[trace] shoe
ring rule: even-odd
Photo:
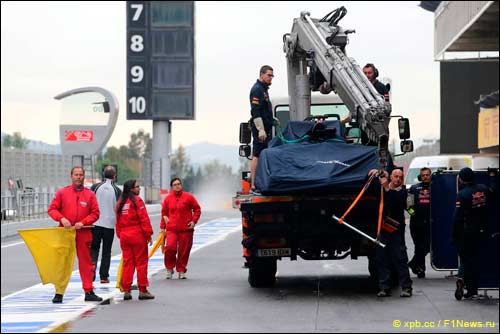
[[[132,298],[132,296],[130,292],[125,292],[124,295],[123,299],[126,300],[131,300]]]
[[[251,189],[250,189],[249,193],[253,195],[256,195],[259,196],[263,194],[261,193],[260,190],[253,188]]]
[[[104,299],[98,296],[92,291],[85,293],[85,301],[89,301],[98,302],[104,301],[102,300]]]
[[[390,297],[391,295],[391,294],[390,290],[386,289],[383,289],[378,292],[377,297]]]
[[[471,300],[475,300],[479,299],[479,297],[477,293],[478,292],[467,292],[463,297],[465,298],[463,299]]]
[[[418,267],[413,264],[410,264],[411,262],[408,265],[408,266],[411,270],[413,274],[414,274],[419,278],[425,278],[425,272],[422,268]]]
[[[173,271],[174,273],[173,269],[167,269],[166,278],[167,279],[172,279],[173,275]]]
[[[62,303],[63,301],[63,295],[61,294],[55,294],[54,298],[52,300],[53,303]]]
[[[100,281],[100,283],[105,284],[106,283],[110,283],[109,279],[106,278],[104,279],[101,278]]]
[[[418,269],[411,261],[410,263],[409,261],[408,266],[412,272],[413,274],[418,275],[419,271],[419,267]]]
[[[150,292],[146,290],[147,291],[141,292],[140,291],[139,295],[138,299],[140,300],[144,300],[153,299],[156,297],[150,293]]]
[[[456,282],[456,286],[455,295],[456,300],[461,300],[464,296],[464,286],[465,284],[463,279],[462,278],[458,278]]]
[[[186,273],[184,272],[179,272],[179,274],[178,278],[181,279],[187,279]]]
[[[403,288],[401,293],[400,296],[401,297],[411,297],[412,295],[412,289],[411,287],[409,288]]]

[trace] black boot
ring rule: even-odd
[[[85,293],[85,301],[89,301],[100,302],[104,299],[98,296],[92,291],[89,291],[91,292]]]
[[[63,295],[61,294],[57,294],[57,292],[52,300],[53,303],[62,303],[63,301]]]

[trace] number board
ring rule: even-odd
[[[127,120],[195,120],[194,103],[194,69],[195,65],[194,56],[194,1],[127,1]]]

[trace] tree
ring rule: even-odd
[[[23,138],[20,132],[14,132],[13,135],[6,134],[3,139],[2,144],[4,147],[22,149],[26,149],[29,143],[29,139]]]
[[[138,179],[138,173],[128,165],[125,161],[121,160],[107,159],[103,159],[96,162],[96,170],[98,171],[98,175],[101,175],[102,167],[104,165],[112,164],[113,165],[117,165],[117,177],[116,184],[122,184],[126,181],[130,179]]]
[[[178,149],[175,152],[171,157],[170,161],[171,163],[171,175],[184,179],[188,174],[190,166],[189,163],[189,159],[186,154],[186,152],[183,146],[179,145]]]
[[[150,134],[145,132],[142,128],[136,133],[131,134],[128,148],[129,147],[130,151],[129,153],[131,158],[140,159],[150,159],[152,155],[152,140]]]

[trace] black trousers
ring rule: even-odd
[[[412,259],[409,264],[411,267],[415,267],[420,268],[424,271],[426,270],[425,259],[426,255],[430,253],[430,225],[428,221],[413,223],[410,224],[410,233],[415,247],[414,250],[414,255]]]
[[[468,293],[476,294],[478,293],[480,272],[479,261],[480,263],[480,241],[479,237],[475,235],[469,236],[465,235],[464,240],[465,238],[464,244],[458,249],[461,263],[463,267],[463,277],[465,285]]]
[[[115,233],[114,229],[105,228],[100,226],[95,226],[92,230],[93,234],[93,238],[91,246],[91,256],[93,264],[97,265],[101,242],[103,243],[103,247],[101,259],[101,263],[99,271],[100,279],[109,279],[109,271],[112,245],[114,238]]]
[[[412,288],[412,281],[410,277],[408,266],[408,259],[406,250],[406,246],[404,238],[404,230],[400,231],[398,230],[391,234],[384,231],[383,230],[380,236],[380,241],[386,245],[385,249],[377,245],[376,254],[376,259],[378,272],[379,286],[380,289],[391,289],[391,269],[394,268],[397,272],[399,277],[399,281],[402,288]]]

